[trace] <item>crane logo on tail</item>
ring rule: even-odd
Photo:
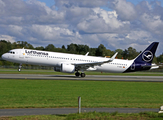
[[[153,57],[153,53],[150,51],[145,51],[142,55],[142,59],[147,62],[148,62],[152,61]]]

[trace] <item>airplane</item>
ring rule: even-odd
[[[69,73],[73,73],[75,72],[76,77],[84,77],[87,75],[83,72],[88,70],[93,71],[105,72],[120,73],[132,72],[145,70],[156,69],[160,67],[155,64],[152,64],[152,61],[155,55],[156,50],[158,46],[159,42],[153,42],[142,52],[134,59],[132,60],[116,59],[116,55],[119,53],[115,53],[111,58],[103,57],[88,56],[89,52],[84,55],[69,54],[65,53],[53,52],[44,51],[28,49],[14,49],[9,51],[9,52],[2,55],[2,59],[8,61],[18,63],[20,63],[18,70],[19,71],[21,71],[22,64],[40,65],[45,66],[49,66],[54,67],[54,71]]]

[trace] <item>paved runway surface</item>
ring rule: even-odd
[[[84,78],[76,77],[73,75],[45,75],[27,74],[0,74],[0,79],[23,79],[44,80],[42,79],[47,80],[84,80],[103,81],[122,81],[145,82],[163,82],[163,76],[109,76],[103,75],[105,76],[99,75],[88,75]],[[62,114],[77,113],[78,109],[76,108],[34,108],[30,109],[0,109],[0,117],[5,116],[15,116],[32,115],[38,115],[57,114]],[[137,113],[147,111],[159,112],[159,109],[153,109],[135,108],[82,108],[82,112],[96,111],[99,112],[116,112],[116,111],[120,113]]]
[[[87,76],[83,78],[74,76],[75,75],[45,75],[29,74],[0,74],[0,79],[37,79],[44,80],[42,79],[47,80],[85,80],[102,81],[132,81],[149,82],[163,82],[163,76],[121,76],[99,75],[87,75]]]
[[[76,108],[31,108],[29,109],[0,109],[0,117],[15,116],[33,115],[58,115],[62,114],[77,113],[78,111],[78,109]],[[127,113],[138,113],[148,111],[158,112],[160,110],[158,109],[152,109],[136,108],[82,108],[82,112],[88,112],[92,111],[93,113],[93,111],[100,112],[106,112],[113,113],[111,112]]]

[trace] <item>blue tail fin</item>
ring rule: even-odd
[[[153,66],[151,66],[153,59],[155,55],[156,50],[158,46],[159,42],[154,42],[152,43],[142,52],[135,58],[132,64],[125,72],[132,72],[137,71],[148,70]]]
[[[153,59],[155,55],[156,50],[159,43],[158,42],[154,42],[152,43],[141,53],[135,58],[135,63],[152,63]]]

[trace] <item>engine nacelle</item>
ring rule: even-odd
[[[54,66],[54,71],[62,72],[69,73],[74,73],[75,69],[75,66],[68,63],[62,63],[61,66],[55,67]]]
[[[63,63],[61,66],[62,70],[62,72],[70,73],[74,73],[75,69],[75,66],[67,63]]]

